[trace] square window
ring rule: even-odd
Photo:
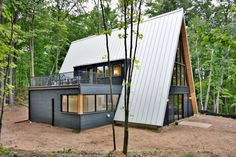
[[[101,77],[99,78],[104,77],[104,71],[103,66],[99,66],[98,68],[97,66],[97,77]]]
[[[106,109],[106,95],[96,95],[96,106],[97,104],[96,109],[98,111],[105,111]]]
[[[93,95],[84,95],[84,112],[95,112],[95,96]]]

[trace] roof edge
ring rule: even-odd
[[[152,17],[153,18],[149,18],[145,20],[143,21],[146,22],[154,20],[158,18],[162,18],[161,17],[176,13],[182,11],[182,13],[184,13],[183,8],[182,8],[169,12],[156,16]],[[103,36],[101,35],[93,35],[80,39],[76,40],[71,42],[71,44],[76,43],[81,41],[90,39],[96,37]],[[120,30],[117,28],[113,29],[112,28],[112,32]],[[136,24],[138,23],[134,23],[134,25]]]

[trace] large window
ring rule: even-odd
[[[113,76],[121,76],[121,65],[120,64],[117,64],[113,65]]]
[[[84,95],[83,100],[84,100],[83,105],[84,103],[83,111],[84,113],[93,112],[97,112],[109,110],[110,112],[111,110],[112,109],[110,96],[105,94],[98,94],[96,95]],[[113,108],[114,110],[118,102],[119,96],[119,94],[114,94],[113,97],[113,102],[114,106]]]
[[[95,95],[84,95],[84,100],[83,98],[84,102],[84,112],[95,112]]]
[[[98,68],[97,66],[97,77],[101,77],[99,78],[104,77],[104,71],[103,66],[99,66]]]
[[[111,73],[108,65],[100,66],[98,66],[96,72],[97,70],[97,77],[100,78],[106,77],[110,77],[110,75],[117,77],[121,76],[121,64],[113,64],[112,67],[112,71]]]
[[[96,95],[96,111],[105,111],[106,109],[106,95]]]
[[[78,99],[77,95],[62,95],[62,112],[74,112],[74,113],[78,112]]]
[[[173,70],[172,81],[172,85],[175,86],[184,86],[188,85],[186,83],[186,67],[184,59],[183,48],[183,46],[181,40],[180,40],[175,61],[175,65]]]
[[[113,100],[113,109],[115,109],[119,99],[119,95],[117,94],[113,94],[113,98],[112,96]],[[108,110],[112,110],[111,102],[111,98],[110,95],[107,95],[108,106]]]

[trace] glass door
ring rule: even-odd
[[[175,95],[174,96],[174,119],[177,120],[184,118],[184,107],[183,94],[177,94]]]

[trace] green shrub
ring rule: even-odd
[[[0,145],[0,154],[7,156],[10,156],[11,150],[12,149],[1,147]]]

